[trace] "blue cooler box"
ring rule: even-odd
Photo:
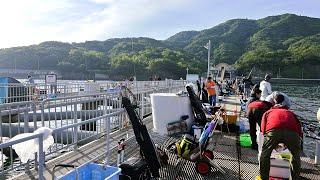
[[[121,169],[117,167],[107,166],[105,169],[102,165],[94,163],[88,163],[77,168],[77,169],[70,172],[65,175],[58,178],[60,180],[76,180],[74,179],[83,180],[119,180],[119,175],[121,171]]]

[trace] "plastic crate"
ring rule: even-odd
[[[60,180],[72,180],[76,179],[81,180],[119,180],[119,175],[121,171],[121,169],[117,167],[108,166],[105,168],[104,169],[103,165],[93,163],[89,163],[79,167],[75,170],[71,171],[65,175],[58,178]]]
[[[251,140],[250,134],[246,133],[242,134],[240,134],[240,145],[243,147],[250,147],[252,143]]]

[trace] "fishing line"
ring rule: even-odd
[[[305,107],[302,105],[291,100],[292,103],[302,108],[302,109],[306,110],[315,114],[316,114],[318,113],[314,111]]]

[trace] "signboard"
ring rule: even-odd
[[[55,74],[46,74],[45,79],[45,83],[48,84],[56,84],[57,82],[57,75]]]
[[[192,82],[197,82],[195,81],[199,80],[199,75],[197,74],[187,74],[186,79],[187,81]]]

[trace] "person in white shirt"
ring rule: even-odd
[[[262,101],[266,99],[266,97],[272,93],[271,86],[271,84],[269,82],[271,78],[271,75],[270,74],[266,74],[265,77],[265,78],[262,82],[261,80],[259,88],[262,92],[261,95],[260,100],[262,100]]]

